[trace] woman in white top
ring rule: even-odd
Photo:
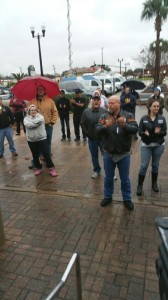
[[[33,173],[37,176],[41,174],[42,172],[42,164],[40,163],[39,156],[40,152],[43,155],[48,169],[51,176],[57,176],[57,172],[56,171],[53,163],[51,159],[47,142],[47,136],[45,128],[45,123],[44,118],[38,111],[37,107],[33,104],[29,106],[26,117],[24,119],[24,123],[26,130],[26,135],[28,143],[29,146],[32,153],[34,163],[35,167],[35,173]]]

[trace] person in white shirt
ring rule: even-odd
[[[45,123],[43,115],[39,113],[39,111],[36,106],[33,104],[29,106],[26,117],[24,119],[24,123],[26,130],[26,135],[29,147],[32,153],[34,163],[35,167],[35,171],[34,173],[36,177],[42,173],[42,164],[40,163],[39,156],[40,151],[44,157],[48,171],[51,176],[56,176],[58,175],[56,171],[50,155],[49,148],[47,142],[47,135],[45,127]]]

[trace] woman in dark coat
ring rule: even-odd
[[[142,144],[141,147],[141,164],[139,172],[137,192],[137,195],[140,196],[142,195],[143,184],[148,167],[151,159],[152,159],[152,188],[155,192],[159,192],[159,189],[157,185],[158,172],[160,159],[164,151],[165,146],[165,142],[164,137],[167,133],[167,126],[165,118],[161,115],[159,115],[160,103],[154,99],[150,99],[147,106],[148,108],[148,114],[143,116],[140,121],[139,128],[139,134],[141,137]]]

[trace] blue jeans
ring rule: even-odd
[[[99,173],[100,175],[101,169],[99,162],[98,153],[99,155],[99,148],[101,151],[101,143],[100,141],[92,140],[91,141],[88,137],[88,143],[91,156],[93,167],[93,171]]]
[[[61,129],[62,133],[62,137],[65,138],[66,138],[65,130],[65,126],[66,124],[67,134],[67,138],[70,138],[70,128],[69,115],[67,116],[63,116],[65,117],[60,116]]]
[[[9,144],[9,151],[10,149],[11,153],[16,152],[16,151],[13,139],[13,132],[11,127],[7,127],[3,129],[0,129],[0,155],[3,155],[4,151],[4,143],[5,137],[6,137]]]
[[[145,176],[146,174],[147,169],[149,165],[151,159],[152,157],[152,164],[151,162],[152,168],[152,173],[158,173],[160,159],[164,151],[164,145],[160,145],[162,146],[148,147],[142,146],[141,149],[141,164],[139,174]]]
[[[113,161],[112,157],[111,157],[105,152],[103,156],[104,164],[105,175],[104,182],[104,197],[107,198],[112,198],[114,187],[114,182],[113,177],[114,179],[115,169],[117,165],[117,169],[118,167],[121,183],[121,189],[123,200],[124,201],[130,201],[131,199],[131,187],[129,175],[130,163],[130,155],[125,156],[125,157],[120,160],[116,162]]]
[[[47,124],[46,123],[45,127],[47,135],[47,143],[49,148],[49,152],[51,156],[51,146],[52,136],[53,130],[53,126],[51,126]]]

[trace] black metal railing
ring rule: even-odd
[[[59,293],[64,286],[67,280],[74,265],[75,263],[76,269],[76,280],[77,296],[77,300],[82,300],[82,289],[81,278],[80,261],[80,257],[78,253],[74,253],[71,258],[65,271],[62,277],[60,282],[52,291],[47,297],[45,300],[51,300],[55,298],[55,297],[59,295]]]

